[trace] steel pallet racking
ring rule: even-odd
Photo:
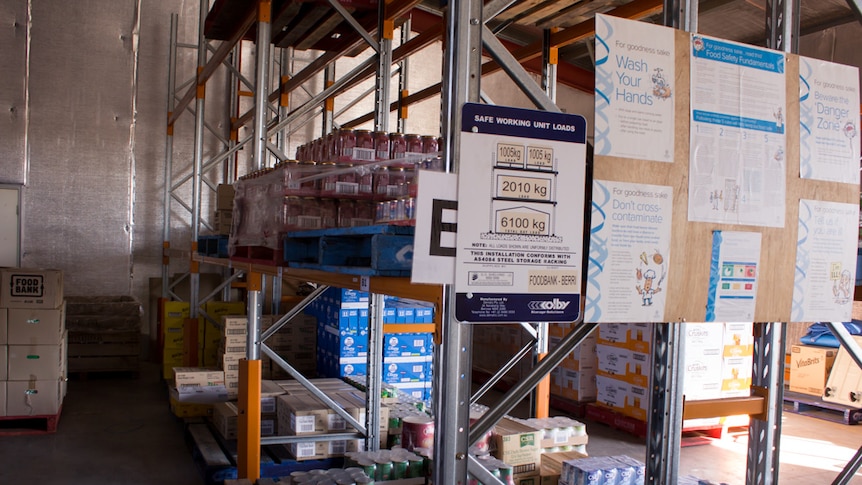
[[[290,47],[281,48],[278,88],[267,94],[271,87],[273,4],[265,0],[248,9],[218,48],[211,48],[204,35],[209,0],[201,0],[196,74],[177,103],[175,94],[176,18],[172,19],[166,162],[163,298],[174,296],[168,278],[171,255],[188,257],[191,288],[191,318],[198,316],[199,303],[211,298],[241,274],[247,276],[249,333],[248,357],[241,370],[240,476],[256,480],[260,444],[290,441],[286,438],[260,439],[258,406],[261,352],[272,358],[319,397],[324,396],[266,346],[263,341],[323,290],[318,290],[267,332],[260,333],[259,321],[266,278],[272,278],[272,290],[279,291],[282,277],[371,291],[369,375],[373,376],[380,363],[382,294],[402,295],[433,302],[437,305],[435,395],[434,411],[437,431],[434,477],[437,483],[464,483],[468,473],[485,483],[500,483],[467,455],[467,448],[536,387],[541,380],[596,327],[582,322],[484,417],[471,426],[468,408],[477,396],[471,396],[471,328],[451,317],[452,295],[451,287],[410,285],[407,279],[355,277],[195,256],[195,247],[201,222],[201,190],[206,172],[226,160],[251,141],[254,168],[263,168],[268,150],[283,158],[285,128],[315,113],[324,102],[324,131],[333,127],[332,96],[368,77],[375,76],[375,112],[343,124],[348,128],[373,120],[376,129],[387,130],[388,113],[440,93],[442,98],[441,129],[445,142],[440,150],[450,172],[457,172],[460,108],[466,102],[479,102],[479,77],[502,68],[541,110],[559,111],[553,99],[555,86],[553,50],[593,35],[592,22],[546,33],[545,39],[510,53],[484,24],[512,4],[511,0],[450,0],[445,22],[409,39],[409,21],[402,29],[403,44],[392,50],[395,20],[419,4],[417,0],[380,1],[376,18],[365,16],[359,20],[334,0],[328,0],[329,6],[351,25],[355,35],[345,36],[339,49],[326,51],[297,74],[288,76],[285,69],[291,54]],[[647,483],[676,483],[681,419],[739,413],[751,414],[747,483],[777,483],[782,391],[783,323],[755,324],[755,360],[752,398],[683,405],[680,383],[683,323],[655,324],[651,412],[647,445]],[[254,108],[231,120],[231,138],[224,141],[225,151],[203,163],[205,86],[220,64],[227,63],[230,74],[244,81],[236,61],[235,47],[252,32],[256,32],[255,83],[244,82],[254,93]],[[179,182],[192,181],[192,201],[186,205],[173,192],[178,186],[172,178],[174,123],[193,101],[195,118],[193,159],[190,174]],[[443,79],[440,83],[410,95],[404,90],[408,56],[442,36],[446,46]],[[612,13],[627,18],[638,18],[663,10],[665,25],[696,32],[698,1],[636,0],[616,8]],[[799,0],[767,0],[768,46],[795,52],[799,13]],[[175,251],[170,247],[171,200],[178,200],[191,214],[191,252]],[[379,399],[379,380],[369,379],[367,420],[363,425],[341,411],[344,418],[360,431],[370,449],[375,449]],[[198,277],[200,263],[224,267],[229,278],[213,294],[200,298]],[[345,53],[370,46],[377,53],[339,79],[329,67]],[[301,106],[290,107],[286,96],[324,70],[326,87]],[[543,90],[529,77],[519,63],[544,57]],[[393,104],[388,98],[392,63],[401,63],[399,99]],[[862,463],[861,449],[834,483],[847,483]],[[862,366],[862,352],[838,325],[832,328]],[[251,121],[254,134],[239,141],[238,129]],[[225,163],[226,182],[233,178],[231,163]],[[483,49],[494,59],[482,64]],[[275,148],[268,142],[273,135],[279,141]],[[535,335],[542,342],[542,326]]]

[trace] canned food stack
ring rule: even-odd
[[[642,462],[627,456],[621,455],[608,457],[589,457],[563,461],[559,485],[578,485],[582,484],[601,485],[644,485],[645,466]]]
[[[422,419],[427,423],[430,418],[425,411],[426,407],[422,402],[418,407],[416,403],[397,403],[388,405],[389,409],[389,417],[387,425],[388,429],[388,438],[387,445],[389,448],[401,446],[409,449],[422,448],[422,446],[416,446],[414,442],[410,447],[406,443],[403,439],[404,427],[404,419],[416,420],[413,418]],[[412,436],[410,441],[413,441]]]
[[[478,458],[479,463],[491,473],[495,477],[507,485],[515,485],[514,472],[514,467],[488,455],[480,456]],[[467,483],[470,485],[482,485],[484,483],[474,478],[469,478]]]
[[[374,477],[370,477],[361,469],[357,467],[349,467],[351,468],[339,469],[300,471],[292,472],[287,483],[293,485],[338,485],[342,484],[355,485],[366,485],[375,483]]]
[[[513,419],[541,432],[540,453],[550,453],[574,451],[585,454],[588,438],[585,424],[566,416],[535,418],[524,420]]]
[[[390,450],[354,452],[345,454],[345,467],[356,467],[363,471],[365,475],[373,478],[378,481],[384,481],[427,477],[429,461],[425,455],[409,451],[403,448],[395,448]]]

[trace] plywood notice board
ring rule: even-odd
[[[859,204],[859,189],[857,185],[799,178],[800,164],[799,141],[800,137],[799,78],[799,56],[786,55],[786,202],[784,227],[778,227],[688,222],[688,207],[690,144],[690,68],[691,36],[678,30],[675,34],[675,139],[673,162],[669,163],[595,155],[593,179],[641,184],[669,186],[673,189],[672,231],[667,280],[664,284],[665,298],[665,321],[705,322],[710,273],[710,262],[714,230],[761,233],[761,246],[756,295],[755,321],[791,321],[800,198],[855,204]]]

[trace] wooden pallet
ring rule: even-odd
[[[410,226],[376,225],[360,227],[289,232],[284,242],[285,261],[292,267],[330,271],[356,275],[405,277],[410,275],[413,257],[413,235],[416,229]]]
[[[841,404],[824,401],[817,396],[803,394],[789,391],[784,391],[784,410],[793,413],[817,418],[835,422],[847,425],[856,425],[862,423],[862,409],[846,406]]]
[[[0,417],[0,436],[42,435],[55,433],[57,430],[62,409],[55,415],[21,416],[12,416]]]
[[[623,414],[596,403],[586,403],[585,408],[585,419],[601,423],[639,438],[646,438],[648,431],[648,426],[646,422]],[[727,434],[729,427],[721,425],[686,428],[682,429],[680,445],[684,447],[711,443],[712,440],[721,439]]]
[[[68,373],[84,373],[105,372],[109,373],[122,372],[135,373],[139,372],[139,357],[141,352],[139,331],[129,332],[74,332],[70,331],[68,337]]]
[[[228,249],[228,244],[229,236],[225,235],[207,235],[198,237],[198,253],[205,256],[214,257],[226,258],[229,256]]]

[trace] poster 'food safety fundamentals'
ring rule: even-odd
[[[860,105],[858,68],[804,57],[799,57],[800,81],[800,177],[805,178],[859,184],[859,168],[860,140],[859,133]]]
[[[455,274],[456,318],[463,322],[525,322],[574,321],[580,313],[586,142],[586,120],[581,116],[477,104],[465,104],[462,113],[458,199],[456,270]]]
[[[593,203],[592,207],[588,280],[585,309],[585,322],[663,322],[670,255],[671,217],[673,196],[671,187],[596,180],[593,185]]]
[[[689,202],[688,220],[694,221],[739,224],[772,227],[784,227],[786,183],[785,109],[786,105],[785,60],[783,53],[695,35],[691,39],[691,114]]]
[[[595,123],[595,154],[669,162],[673,162],[674,134],[674,29],[605,15],[596,14]]]
[[[857,224],[860,208],[854,204],[809,200],[801,199],[799,205],[799,213],[796,264],[791,318],[793,322],[826,321],[850,321],[854,292],[857,252]]]
[[[753,322],[756,304],[757,282],[759,259],[761,247],[761,234],[752,232],[714,231],[706,316],[706,322]]]

